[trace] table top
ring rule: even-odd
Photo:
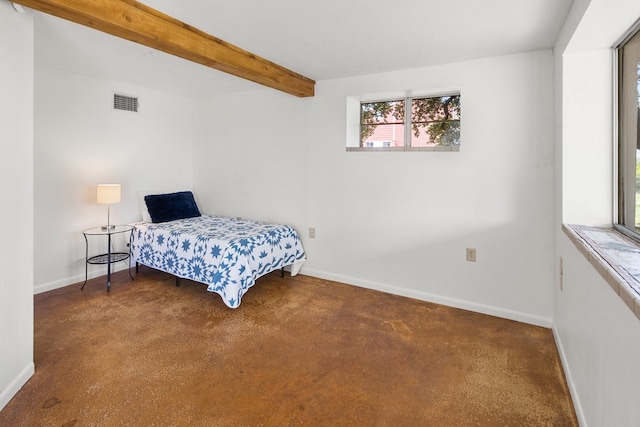
[[[88,235],[109,235],[127,232],[133,230],[135,226],[129,225],[114,225],[111,229],[107,230],[102,228],[102,226],[91,228],[83,231],[83,234]]]

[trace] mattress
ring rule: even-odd
[[[148,223],[136,224],[131,238],[131,257],[136,262],[184,278],[207,284],[207,290],[219,294],[226,305],[231,308],[239,307],[242,297],[258,278],[270,272],[291,265],[291,274],[296,275],[306,259],[298,234],[291,226],[267,223],[236,218],[208,215],[159,223]]]

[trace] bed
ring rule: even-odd
[[[208,291],[218,293],[229,308],[236,308],[240,305],[242,297],[260,276],[290,266],[292,275],[296,275],[306,259],[298,234],[292,227],[237,218],[209,215],[193,215],[193,210],[184,218],[177,218],[184,214],[154,217],[150,200],[145,196],[153,221],[136,224],[131,237],[131,253],[132,261],[169,273],[179,278],[188,279],[206,284]]]

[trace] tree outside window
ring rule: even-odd
[[[446,96],[413,98],[361,103],[360,138],[360,147],[417,147],[456,146],[460,145],[460,95],[448,95]]]

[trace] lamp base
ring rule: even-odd
[[[104,231],[109,231],[114,230],[116,226],[114,225],[103,225],[105,226],[101,226],[101,230]]]

